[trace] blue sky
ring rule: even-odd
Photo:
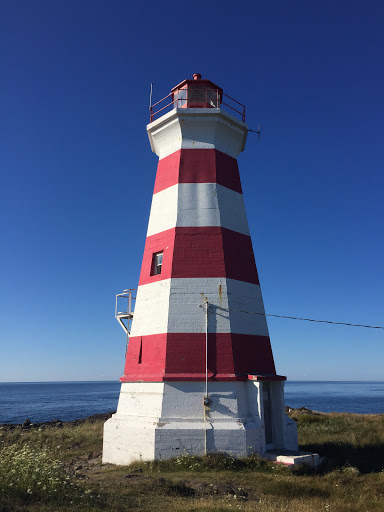
[[[261,140],[251,133],[239,162],[246,206],[266,309],[270,313],[378,325],[383,325],[383,132],[384,74],[382,65],[384,6],[381,1],[266,1],[176,3],[82,0],[62,2],[18,0],[1,3],[1,169],[1,340],[0,381],[113,380],[123,375],[125,336],[114,318],[114,294],[137,286],[157,162],[147,139],[149,84],[154,82],[154,100],[164,97],[174,85],[198,72],[223,87],[225,92],[247,105],[247,125],[254,130],[261,123]],[[269,319],[271,339],[278,372],[294,380],[384,380],[384,331]]]

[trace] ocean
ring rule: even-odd
[[[39,383],[0,383],[0,423],[22,423],[27,417],[32,422],[43,422],[58,419],[65,421],[83,418],[94,414],[116,411],[120,387],[120,382],[99,382],[61,382]],[[365,414],[384,414],[384,382],[370,382],[288,381],[285,386],[285,399],[286,405],[296,408],[301,407],[324,412],[345,412]]]

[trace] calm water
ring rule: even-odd
[[[40,422],[58,419],[65,421],[81,418],[98,413],[103,413],[116,410],[120,387],[120,382],[57,382],[55,383],[0,383],[0,423],[22,423],[27,417],[33,422]],[[286,404],[292,407],[306,407],[314,410],[326,412],[384,413],[384,382],[309,382],[287,381],[285,389],[285,398]]]
[[[107,412],[116,410],[120,387],[120,382],[55,382],[53,383],[0,383],[0,423],[22,423],[27,417],[33,422],[42,422],[57,419],[65,421],[82,418],[94,414]]]
[[[288,381],[285,386],[285,404],[295,408],[303,406],[313,410],[325,412],[347,412],[365,414],[373,413],[378,414],[384,413],[384,382],[321,382],[317,381],[309,382]]]

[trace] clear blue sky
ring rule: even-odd
[[[1,211],[1,334],[0,381],[91,380],[117,379],[123,374],[125,335],[114,318],[114,295],[125,288],[137,287],[157,161],[147,140],[149,83],[154,82],[154,99],[164,97],[174,85],[198,72],[223,87],[225,92],[247,105],[247,125],[255,130],[260,121],[262,140],[251,134],[239,162],[247,210],[266,309],[270,313],[379,325],[383,325],[383,246],[383,209],[384,5],[382,1],[267,1],[178,3],[86,0],[4,0],[1,7]],[[291,379],[338,380],[384,380],[384,331],[272,319],[268,320],[277,370]]]

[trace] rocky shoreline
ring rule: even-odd
[[[22,430],[38,429],[42,430],[52,428],[62,428],[64,425],[69,426],[75,426],[80,425],[86,423],[93,423],[99,421],[106,421],[111,417],[114,412],[104,413],[96,414],[89,416],[85,418],[68,421],[64,421],[57,419],[51,421],[43,422],[37,422],[33,423],[27,418],[23,423],[17,424],[0,424],[0,430],[5,431],[10,431],[19,428],[24,429]]]

